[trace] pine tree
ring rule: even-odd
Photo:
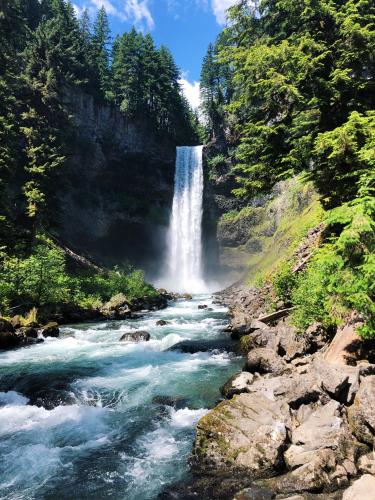
[[[92,40],[92,53],[93,65],[97,75],[99,87],[101,92],[104,97],[108,97],[109,93],[111,89],[110,74],[109,46],[110,40],[110,29],[107,15],[104,7],[102,6],[99,11],[94,24]]]

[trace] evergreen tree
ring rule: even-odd
[[[103,96],[108,97],[109,93],[111,89],[110,74],[109,46],[110,40],[110,29],[107,15],[104,7],[102,6],[99,11],[96,18],[93,29],[92,44],[92,53],[93,65],[96,71],[100,90]]]

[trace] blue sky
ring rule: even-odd
[[[110,20],[113,35],[129,30],[133,25],[138,29],[146,33],[150,31],[157,45],[166,44],[173,53],[176,62],[182,73],[181,84],[189,100],[194,107],[198,106],[199,92],[199,77],[201,64],[209,43],[214,41],[225,23],[225,11],[237,0],[73,0],[74,7],[79,15],[85,7],[89,9],[91,16],[95,16],[97,11],[102,5],[105,7]]]

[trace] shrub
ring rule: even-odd
[[[297,310],[293,315],[293,319],[298,326],[305,327],[313,321],[318,320],[326,324],[336,325],[341,323],[350,310],[356,310],[362,316],[364,324],[359,333],[364,337],[375,337],[375,199],[372,195],[371,179],[367,176],[361,179],[362,186],[359,191],[361,196],[330,211],[327,220],[327,242],[318,250],[305,271],[297,280],[296,285],[291,294],[293,304],[297,306]]]

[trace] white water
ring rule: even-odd
[[[196,146],[192,147],[184,146],[177,148],[177,152],[173,204],[168,239],[168,247],[167,274],[163,282],[166,287],[177,292],[203,293],[207,290],[202,275],[202,223],[203,201],[203,189],[204,185],[203,176],[202,156],[203,146]]]
[[[222,331],[226,323],[225,310],[206,296],[197,296],[191,301],[177,301],[164,310],[151,313],[133,320],[71,326],[63,328],[60,339],[48,338],[44,343],[12,351],[0,351],[0,498],[10,500],[68,499],[155,500],[167,485],[184,478],[187,473],[187,458],[191,450],[196,422],[219,397],[219,387],[240,368],[241,360],[222,350],[213,350],[191,354],[169,349],[180,341],[228,339]],[[140,329],[150,331],[151,341],[137,344],[119,341],[123,333]],[[181,406],[174,408],[153,399],[159,396],[182,397]],[[214,310],[198,310],[200,303],[208,304]],[[167,326],[157,326],[158,319],[168,320]]]

